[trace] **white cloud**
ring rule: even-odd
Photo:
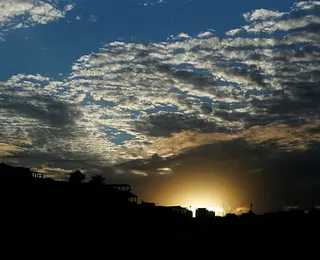
[[[70,11],[75,7],[71,4],[67,4],[69,5],[66,5],[64,9],[66,12]]]
[[[201,32],[200,35],[199,33],[197,37],[199,38],[203,38],[212,36],[213,34],[213,32],[211,31],[204,31],[206,32]]]
[[[184,32],[181,33],[176,37],[181,38],[190,38],[190,36],[186,33],[182,33]]]
[[[154,6],[154,5],[167,3],[167,1],[163,0],[148,0],[150,1],[140,3],[141,5],[146,6]]]
[[[226,32],[227,37],[228,36],[233,36],[241,32],[243,30],[241,29],[233,29]]]
[[[320,1],[305,1],[297,3],[296,2],[295,6],[300,9],[303,10],[310,10],[320,6]]]
[[[95,15],[90,15],[89,19],[89,23],[90,22],[94,23],[98,21],[98,17]]]
[[[287,14],[286,12],[282,12],[270,10],[264,9],[258,9],[251,13],[248,13],[250,12],[244,14],[243,16],[247,21],[264,20],[280,18],[286,14]]]
[[[2,0],[0,4],[0,27],[5,31],[9,31],[20,28],[24,28],[36,25],[37,24],[46,24],[65,17],[68,12],[73,9],[74,5],[70,4],[66,5],[63,10],[61,9],[50,2],[41,1],[25,0]]]
[[[252,24],[254,25],[243,26],[243,27],[247,32],[252,33],[262,33],[260,32],[272,33],[278,31],[287,31],[302,28],[312,24],[316,24],[320,23],[320,17],[312,15],[308,15],[300,18],[294,18],[285,20],[273,21],[266,21],[258,23]]]

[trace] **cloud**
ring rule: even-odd
[[[224,141],[230,141],[241,138],[245,141],[247,145],[272,148],[277,151],[289,152],[300,151],[306,151],[311,147],[320,142],[320,133],[319,131],[320,127],[319,120],[308,123],[298,124],[295,126],[291,126],[287,124],[279,123],[274,123],[266,125],[256,125],[249,128],[242,132],[236,133],[205,133],[202,131],[183,131],[171,134],[170,136],[157,139],[152,145],[152,149],[155,151],[160,151],[162,155],[171,154],[177,154],[189,150],[189,149],[212,144]]]
[[[156,151],[161,155],[165,156],[170,155],[175,155],[193,148],[200,146],[214,143],[218,141],[232,140],[232,139],[236,138],[236,135],[229,134],[225,133],[204,133],[200,131],[181,131],[178,133],[174,133],[167,137],[160,138],[153,142],[151,146],[151,150]]]
[[[65,181],[68,180],[70,172],[71,173],[75,171],[71,170],[67,170],[67,169],[51,167],[46,165],[42,165],[38,168],[34,168],[33,170],[37,172],[44,173],[44,177],[47,178],[52,178],[56,180],[61,180]]]
[[[197,89],[203,90],[202,89],[206,86],[215,85],[215,81],[212,77],[206,76],[201,75],[196,73],[192,70],[181,70],[175,69],[170,67],[170,65],[164,64],[156,64],[156,70],[162,74],[167,74],[171,76],[175,79],[183,83],[188,83],[192,85]]]
[[[199,33],[197,36],[197,37],[202,38],[210,37],[213,36],[213,31],[206,31]]]
[[[241,29],[237,28],[239,29],[233,29],[226,32],[226,35],[229,36],[233,36],[237,34],[243,30]]]
[[[179,38],[189,38],[191,37],[187,34],[185,33],[181,33],[176,37]]]
[[[247,32],[252,33],[273,33],[279,31],[289,31],[302,28],[309,26],[313,24],[319,24],[320,22],[320,18],[317,16],[311,15],[307,15],[307,16],[296,18],[292,18],[284,20],[280,20],[276,21],[277,20],[258,22],[260,23],[255,23],[252,25],[243,27]]]
[[[280,18],[286,14],[288,13],[283,12],[275,11],[264,9],[258,9],[251,13],[248,13],[250,12],[244,14],[243,16],[247,21],[264,20],[272,19],[276,18]]]
[[[81,112],[76,110],[76,108],[71,105],[66,104],[62,102],[48,99],[44,99],[40,97],[32,97],[33,102],[37,100],[37,104],[32,104],[29,100],[29,102],[17,97],[4,96],[4,101],[0,105],[0,109],[6,110],[7,115],[13,114],[24,115],[24,116],[43,121],[53,125],[57,126],[73,125],[77,119],[78,119],[82,116]]]
[[[298,8],[302,10],[308,10],[313,9],[320,6],[320,2],[318,1],[301,1],[303,2],[299,2],[295,4],[296,8]]]
[[[20,147],[12,145],[5,143],[1,143],[0,141],[0,156],[3,157],[12,156],[17,153],[25,151],[24,150],[24,149]]]
[[[143,1],[145,2],[140,3],[141,5],[146,6],[153,6],[159,4],[164,4],[168,2],[164,0],[148,0],[147,2]]]
[[[144,133],[149,136],[166,136],[183,131],[188,130],[199,130],[203,132],[216,132],[218,127],[214,124],[207,121],[203,119],[192,116],[187,116],[182,114],[172,113],[159,113],[150,115],[147,119],[138,121],[137,120],[136,127],[138,131]]]
[[[68,4],[61,8],[53,2],[49,1],[21,0],[2,0],[0,4],[0,29],[6,33],[19,28],[25,28],[33,26],[40,24],[47,24],[56,20],[64,18],[68,12],[72,10],[75,4]]]
[[[95,15],[90,15],[89,20],[89,22],[96,23],[98,21],[98,17]]]
[[[204,134],[200,132],[183,132],[163,139],[156,144],[167,152],[172,152],[173,156],[157,159],[135,160],[120,165],[120,167],[142,171],[149,176],[137,180],[145,185],[150,181],[156,181],[165,185],[167,192],[174,196],[174,191],[179,185],[181,196],[187,196],[183,191],[196,194],[198,185],[205,190],[215,189],[234,209],[239,205],[254,205],[254,211],[273,210],[279,209],[284,205],[292,204],[307,207],[314,205],[320,197],[319,188],[319,175],[317,174],[318,164],[317,155],[319,151],[319,124],[317,121],[309,124],[293,127],[286,125],[270,125],[262,127],[254,127],[238,135],[232,135]],[[172,173],[169,180],[156,171],[163,168],[170,169]],[[152,194],[152,190],[147,190],[147,194]],[[286,189],[282,190],[285,185]]]

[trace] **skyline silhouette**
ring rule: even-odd
[[[303,250],[305,256],[311,255],[317,247],[313,245],[318,241],[313,239],[313,235],[319,231],[320,215],[320,209],[316,208],[306,211],[293,208],[286,211],[271,212],[259,215],[251,211],[238,215],[229,212],[224,216],[216,216],[215,212],[202,208],[197,209],[194,218],[190,209],[179,206],[164,206],[149,202],[138,203],[137,195],[133,194],[129,184],[108,184],[98,175],[83,183],[83,174],[77,171],[71,173],[68,181],[55,181],[29,169],[0,164],[1,221],[3,225],[2,232],[6,237],[15,236],[15,246],[21,245],[21,238],[25,246],[34,245],[34,239],[23,239],[32,236],[42,238],[36,243],[38,248],[32,255],[39,254],[39,246],[43,250],[51,250],[55,254],[65,255],[71,253],[74,257],[79,254],[83,256],[88,252],[92,258],[108,249],[108,254],[117,253],[126,258],[143,257],[151,257],[156,253],[158,257],[165,257],[169,255],[176,258],[187,257],[205,257],[212,248],[219,248],[227,245],[234,248],[253,245],[257,248],[268,248],[268,253],[283,252],[286,256],[296,254],[297,250],[287,250],[284,242],[290,246],[297,246],[298,250]],[[52,244],[55,240],[68,246],[53,248]],[[85,248],[81,247],[85,242]],[[230,251],[229,256],[234,253]]]
[[[32,194],[39,192],[39,196],[43,196],[48,190],[50,195],[63,195],[72,192],[79,192],[73,187],[85,187],[80,189],[86,194],[91,194],[91,192],[97,192],[97,194],[105,189],[107,193],[117,197],[116,191],[125,195],[124,201],[133,204],[139,205],[148,209],[157,208],[183,212],[189,217],[196,217],[204,219],[216,217],[226,217],[246,215],[267,215],[277,212],[265,212],[262,214],[258,214],[254,213],[252,203],[247,207],[238,208],[237,210],[226,209],[222,206],[198,205],[186,207],[185,205],[163,205],[141,199],[138,199],[138,195],[131,193],[132,188],[130,184],[120,183],[107,183],[105,178],[100,174],[96,175],[92,175],[90,179],[87,179],[85,174],[78,170],[70,173],[68,178],[64,180],[55,180],[51,178],[46,178],[45,174],[37,172],[27,168],[11,166],[0,162],[0,183],[4,193],[20,193],[20,189],[24,190],[29,189]],[[288,206],[278,210],[278,214],[293,213],[307,214],[310,212],[320,212],[320,208],[317,204],[312,207],[302,209],[296,206]],[[110,202],[107,198],[106,203]],[[79,186],[72,186],[71,184],[77,185]],[[116,201],[117,204],[122,202]],[[69,182],[69,186],[65,185]],[[101,200],[106,199],[102,197]]]

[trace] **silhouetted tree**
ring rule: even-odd
[[[85,175],[82,173],[80,172],[82,171],[76,171],[72,173],[71,172],[69,179],[70,182],[76,183],[80,183],[85,179]]]
[[[96,176],[92,176],[89,182],[96,185],[104,185],[105,179],[102,175],[94,175]]]

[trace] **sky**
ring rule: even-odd
[[[0,0],[0,161],[8,164],[28,167],[44,172],[51,178],[66,179],[70,171],[81,170],[89,176],[102,173],[108,182],[129,182],[140,199],[166,205],[223,206],[231,210],[243,210],[252,203],[257,213],[294,206],[303,208],[320,205],[319,145],[320,135],[320,1],[262,0],[227,0],[223,1],[201,0],[79,0],[75,1],[41,0]]]

